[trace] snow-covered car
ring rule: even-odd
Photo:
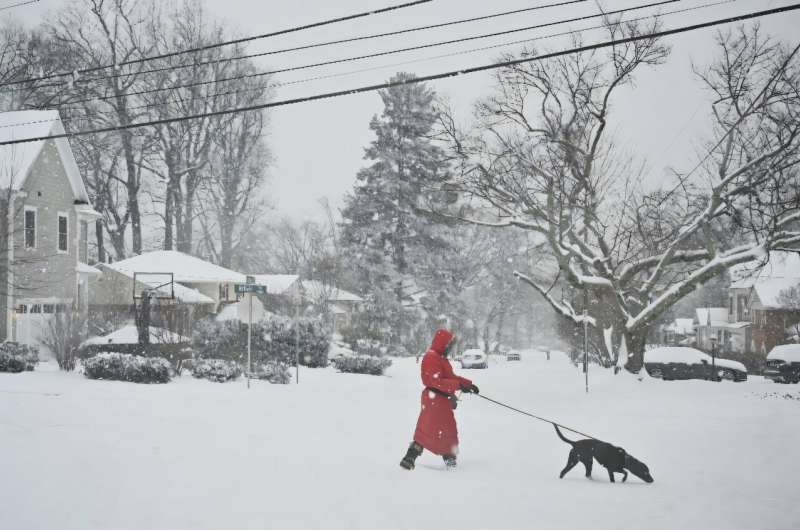
[[[719,381],[724,379],[738,382],[747,380],[747,369],[742,363],[717,357],[713,361],[711,356],[694,348],[684,347],[662,347],[649,350],[645,352],[644,361],[645,369],[651,377],[667,380],[690,379],[697,379]]]
[[[481,349],[471,349],[463,352],[460,361],[462,369],[473,368],[479,368],[483,369],[488,368],[488,357]]]
[[[764,377],[778,383],[792,383],[797,384],[800,380],[800,344],[788,344],[774,347],[767,356],[766,366],[763,373]]]
[[[520,353],[516,351],[509,351],[506,355],[506,360],[509,361],[520,361],[521,359]]]

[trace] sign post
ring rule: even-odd
[[[248,299],[248,329],[247,352],[247,370],[246,377],[248,390],[250,387],[250,378],[252,370],[251,356],[252,336],[253,304],[253,297],[257,294],[266,294],[266,286],[254,284],[255,278],[248,275],[246,284],[235,284],[235,294],[245,294]]]

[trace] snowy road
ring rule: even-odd
[[[563,480],[556,478],[566,459],[569,447],[557,439],[552,428],[468,395],[457,411],[462,440],[458,471],[446,472],[440,459],[426,453],[410,474],[397,467],[416,421],[420,384],[414,359],[399,360],[385,378],[339,374],[329,370],[303,370],[300,386],[214,384],[185,377],[162,387],[86,380],[78,374],[60,374],[44,364],[38,372],[16,375],[0,374],[0,453],[3,461],[0,488],[0,527],[6,529],[86,530],[323,528],[328,529],[625,529],[794,529],[800,522],[797,479],[800,475],[800,401],[764,396],[773,392],[800,394],[798,386],[778,386],[755,377],[746,383],[666,382],[593,372],[590,395],[584,395],[582,374],[562,359],[545,360],[528,355],[519,363],[493,362],[489,370],[467,371],[486,395],[565,423],[622,446],[649,465],[656,482],[648,486],[632,476],[627,483],[610,484],[603,468],[595,466],[595,480],[586,480],[578,467]]]

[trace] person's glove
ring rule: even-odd
[[[448,399],[453,410],[456,410],[458,405],[458,399],[454,396],[449,396]]]
[[[475,384],[472,384],[468,385],[461,385],[460,389],[461,389],[462,392],[467,393],[479,394],[479,390],[477,386]]]

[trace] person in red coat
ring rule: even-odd
[[[458,448],[458,433],[453,411],[456,403],[455,391],[478,394],[479,390],[469,379],[455,375],[447,357],[455,342],[453,333],[445,329],[438,329],[435,334],[431,347],[424,355],[421,367],[421,377],[424,388],[421,397],[421,409],[413,440],[400,464],[405,469],[412,470],[416,459],[426,449],[435,454],[442,456],[449,469],[455,467]]]

